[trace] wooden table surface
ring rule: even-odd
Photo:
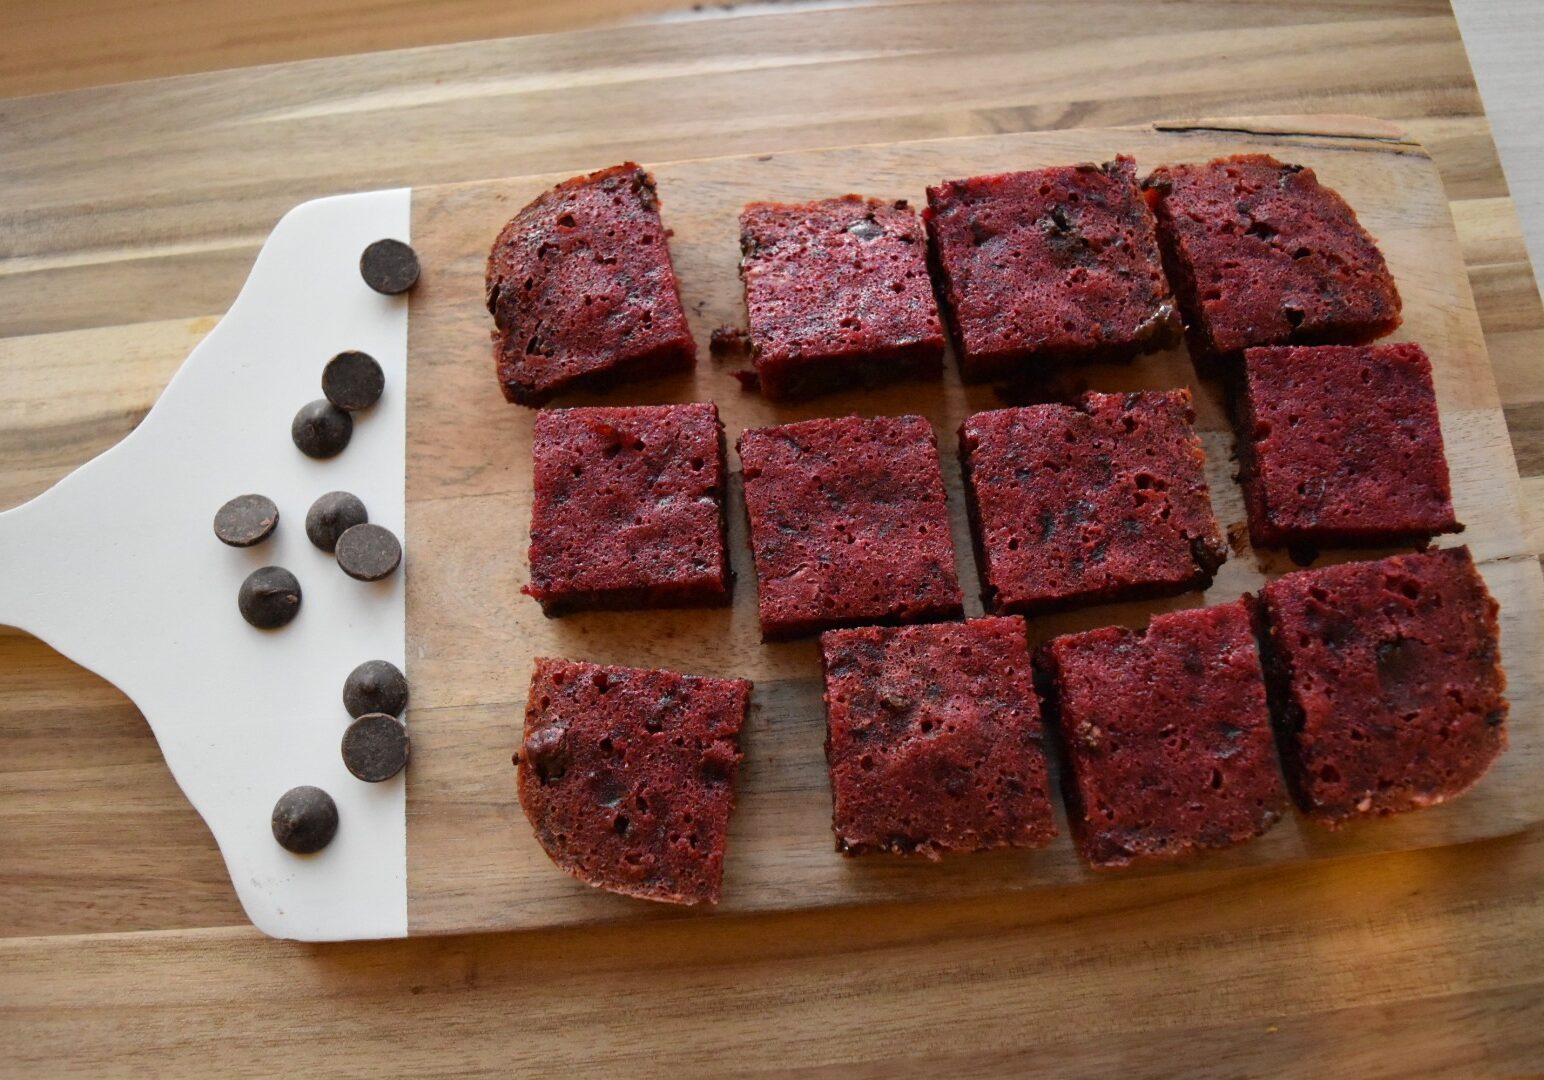
[[[1544,829],[1462,847],[1267,869],[1213,869],[972,901],[329,947],[270,942],[246,926],[212,841],[169,777],[144,721],[119,693],[18,631],[0,633],[0,1074],[305,1072],[730,1074],[847,1069],[872,1076],[1019,1073],[1510,1075],[1544,1069]],[[231,301],[265,232],[293,202],[338,191],[594,167],[628,156],[650,160],[955,135],[1138,123],[1164,117],[1319,112],[1369,113],[1394,121],[1431,149],[1449,195],[1521,470],[1534,547],[1544,529],[1544,314],[1456,24],[1443,0],[1275,4],[1192,2],[963,2],[812,7],[305,62],[0,102],[0,507],[21,502],[132,429],[186,353]]]

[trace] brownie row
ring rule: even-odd
[[[1176,594],[1208,585],[1228,554],[1214,517],[1188,390],[1085,394],[1078,402],[993,410],[969,416],[958,433],[966,502],[987,611],[1032,614],[1088,604]],[[923,417],[847,417],[746,430],[738,440],[763,639],[784,641],[840,626],[922,622],[959,617],[963,610],[945,489],[934,433]],[[728,604],[732,583],[725,517],[728,465],[716,406],[703,404],[541,410],[535,423],[529,593],[550,617],[576,610]],[[1461,528],[1454,516],[1429,363],[1417,345],[1250,350],[1246,356],[1240,444],[1248,519],[1256,543],[1393,543]]]
[[[835,845],[840,852],[940,855],[1005,847],[1038,848],[1056,836],[1045,734],[1054,736],[1069,824],[1082,858],[1099,870],[1240,844],[1264,833],[1284,815],[1288,790],[1306,817],[1334,829],[1352,818],[1392,814],[1448,801],[1473,786],[1507,745],[1505,679],[1499,664],[1497,609],[1467,550],[1462,547],[1291,573],[1232,603],[1157,615],[1142,632],[1112,627],[1054,638],[1031,655],[1019,615],[904,627],[867,627],[827,631],[821,639]],[[718,902],[749,682],[541,659],[533,677],[518,765],[521,799],[543,847],[558,865],[590,884],[635,896],[681,903]]]
[[[1365,342],[1397,327],[1402,303],[1381,253],[1344,200],[1307,169],[1256,154],[1201,164],[1161,166],[1139,184],[1132,159],[983,176],[933,185],[922,219],[906,204],[850,195],[803,204],[751,203],[740,216],[741,263],[748,319],[746,333],[714,334],[714,341],[748,343],[756,383],[770,399],[802,398],[838,388],[941,373],[947,323],[966,382],[1034,377],[1059,363],[1120,360],[1177,343],[1183,324],[1198,362],[1211,363],[1255,346]],[[536,406],[563,392],[691,368],[696,359],[651,175],[628,163],[561,183],[526,206],[500,233],[489,257],[486,282],[500,386],[510,401]]]

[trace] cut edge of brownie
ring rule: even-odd
[[[581,392],[601,394],[612,390],[624,383],[656,378],[691,370],[695,367],[695,350],[673,344],[665,344],[638,355],[618,361],[604,369],[582,373],[538,390],[514,377],[507,369],[501,354],[499,361],[499,379],[508,403],[535,408],[545,405],[563,395]],[[496,344],[501,343],[505,335],[496,329],[491,335]]]
[[[944,349],[942,345],[920,342],[867,351],[861,357],[796,366],[772,384],[760,369],[752,373],[763,395],[770,401],[804,401],[829,393],[852,389],[871,390],[900,382],[930,380],[942,376]],[[752,363],[760,357],[754,343],[751,347]]]

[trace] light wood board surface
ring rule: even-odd
[[[730,454],[730,552],[739,577],[733,609],[581,613],[551,621],[519,590],[528,579],[532,410],[506,405],[493,378],[483,278],[487,247],[510,215],[561,177],[540,176],[414,191],[413,238],[426,270],[412,297],[409,352],[408,647],[415,754],[408,781],[410,926],[414,933],[449,933],[667,917],[681,912],[599,892],[560,873],[540,850],[515,801],[511,767],[534,656],[547,655],[750,679],[756,683],[726,863],[723,912],[754,911],[925,897],[956,897],[1093,880],[1064,833],[1047,850],[944,859],[842,858],[833,851],[817,643],[761,645],[736,455]],[[1503,603],[1503,651],[1515,713],[1510,751],[1472,795],[1441,808],[1329,834],[1291,815],[1260,840],[1204,861],[1240,865],[1437,845],[1509,833],[1544,819],[1544,682],[1544,592],[1520,518],[1510,445],[1441,182],[1427,154],[1376,120],[1302,116],[986,137],[665,164],[653,167],[694,337],[745,319],[738,274],[738,211],[751,200],[798,201],[851,192],[925,205],[925,185],[951,178],[1133,154],[1143,172],[1163,162],[1263,151],[1308,166],[1348,200],[1380,243],[1406,303],[1397,339],[1420,342],[1431,354],[1458,512],[1467,542]],[[561,403],[715,401],[732,445],[742,430],[817,416],[921,413],[939,438],[967,614],[982,613],[956,457],[956,432],[968,414],[1003,404],[989,387],[962,387],[951,359],[943,380],[840,393],[788,407],[742,391],[727,365],[705,357],[693,374]],[[1076,377],[1099,390],[1192,388],[1217,518],[1239,544],[1209,590],[1158,602],[1102,605],[1030,620],[1031,643],[1117,621],[1141,628],[1152,612],[1232,600],[1293,565],[1284,555],[1250,551],[1220,384],[1198,379],[1183,348],[1080,371]],[[1154,872],[1189,872],[1194,860],[1154,867]]]
[[[1199,1075],[1519,1075],[1544,1067],[1544,829],[1457,847],[1265,868],[1212,869],[979,899],[326,948],[274,944],[245,926],[209,836],[170,780],[143,722],[123,697],[28,637],[0,632],[0,1074],[154,1073],[164,1076],[308,1069],[357,1074],[813,1074],[844,1066],[857,1075],[1185,1073]],[[1533,537],[1544,519],[1544,315],[1456,25],[1442,0],[1364,0],[1306,5],[1182,2],[1130,4],[1044,2],[844,6],[356,57],[0,103],[0,506],[18,503],[122,437],[233,296],[263,235],[293,202],[355,188],[578,170],[630,157],[656,161],[856,143],[1126,124],[1223,113],[1376,113],[1430,149],[1450,202],[1518,463]]]

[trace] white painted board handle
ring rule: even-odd
[[[385,236],[409,241],[410,191],[400,189],[319,200],[295,208],[274,228],[233,308],[189,357],[140,426],[121,442],[29,503],[0,515],[0,622],[25,629],[121,688],[143,712],[177,781],[214,834],[243,906],[255,925],[271,935],[323,941],[407,934],[404,779],[369,786],[353,778],[342,765],[338,745],[348,720],[339,699],[344,676],[361,660],[384,658],[404,667],[405,616],[401,573],[374,585],[354,581],[306,540],[302,522],[312,499],[330,490],[352,490],[377,521],[411,544],[404,532],[407,299],[376,294],[361,279],[357,263],[364,246]],[[289,424],[298,407],[321,396],[319,377],[327,358],[348,348],[369,352],[387,373],[381,402],[357,416],[352,444],[332,461],[312,461],[292,444]],[[274,843],[269,818],[275,799],[297,784],[316,784],[334,795],[341,817],[337,839],[317,856],[295,857]],[[250,570],[271,562],[291,569],[303,585],[302,611],[285,629],[264,632],[247,625],[236,608],[237,589]],[[213,514],[227,499],[246,492],[264,493],[280,506],[280,525],[271,538],[249,550],[226,547],[212,533]]]

